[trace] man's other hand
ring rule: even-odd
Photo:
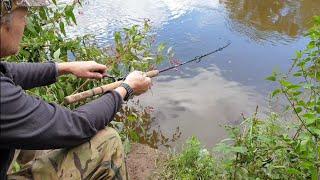
[[[103,73],[107,70],[107,66],[97,63],[94,61],[79,61],[75,62],[69,62],[59,63],[57,64],[58,72],[59,75],[68,74],[72,74],[79,78],[102,79],[101,78],[103,77]]]
[[[129,85],[132,88],[135,95],[139,95],[145,92],[149,89],[150,89],[151,85],[152,85],[151,78],[148,77],[147,78],[145,73],[140,71],[133,71],[127,76],[124,82],[125,83]]]

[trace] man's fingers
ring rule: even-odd
[[[88,75],[87,79],[88,78],[99,79],[103,78],[103,75],[101,73],[93,72],[89,72]]]
[[[94,63],[96,64],[92,65],[91,70],[94,71],[98,71],[103,72],[107,70],[107,66],[102,64]]]
[[[152,81],[150,77],[146,77],[146,79],[145,79],[148,84],[149,89],[150,88],[152,84]]]

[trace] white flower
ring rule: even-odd
[[[209,155],[209,151],[208,150],[204,148],[205,149],[201,149],[199,153],[200,153],[200,157],[203,158],[201,157],[205,157]]]

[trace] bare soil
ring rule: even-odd
[[[154,149],[146,145],[140,144],[134,143],[136,144],[132,144],[131,150],[127,157],[126,161],[128,174],[130,180],[141,180],[150,179],[151,176],[153,176],[160,163],[164,161],[167,156],[165,153],[160,151],[156,149]]]

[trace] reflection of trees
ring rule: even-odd
[[[225,4],[226,8],[229,12],[231,20],[236,20],[236,23],[234,25],[238,23],[240,28],[254,28],[255,30],[248,33],[256,33],[250,36],[257,36],[254,38],[269,38],[264,36],[268,36],[270,32],[277,32],[288,36],[293,38],[298,36],[312,25],[311,21],[313,16],[320,14],[320,0],[253,0],[219,0]],[[248,30],[240,29],[236,30],[243,32]],[[254,31],[256,30],[261,32]],[[241,26],[244,25],[245,27]]]
[[[171,147],[171,144],[178,140],[180,138],[181,134],[179,127],[176,127],[174,132],[172,132],[172,136],[170,138],[167,133],[166,135],[160,130],[160,126],[156,127],[154,123],[154,118],[151,114],[153,107],[142,107],[139,103],[139,101],[133,103],[133,106],[123,106],[119,113],[117,115],[115,119],[111,124],[112,126],[120,131],[120,134],[123,139],[129,139],[130,141],[137,142],[144,144],[148,144],[151,148],[167,147]]]

